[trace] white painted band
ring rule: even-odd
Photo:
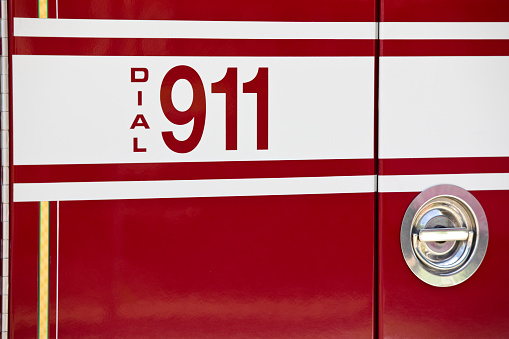
[[[373,159],[374,126],[373,111],[374,57],[180,57],[158,56],[55,56],[14,55],[12,59],[13,81],[13,145],[13,165],[189,162],[281,160],[345,159]],[[172,131],[179,140],[187,140],[193,128],[193,122],[183,125],[172,124],[163,113],[160,98],[161,83],[166,73],[176,65],[186,65],[196,70],[203,82],[206,99],[206,121],[204,131],[198,146],[190,152],[181,154],[170,150],[163,141],[161,132]],[[237,67],[238,80],[237,151],[226,150],[225,95],[211,92],[211,84],[224,78],[227,68]],[[257,150],[257,95],[242,92],[241,84],[254,78],[261,66],[269,69],[268,128],[269,150]],[[194,98],[191,85],[179,91],[176,85],[171,97],[177,107],[188,108]],[[146,67],[149,71],[149,80],[143,84],[130,82],[131,67]],[[151,129],[142,127],[130,128],[139,112],[143,114]],[[147,152],[133,152],[133,141],[136,136],[139,147],[146,148]],[[137,91],[143,92],[143,106],[137,106]]]
[[[506,129],[509,124],[509,102],[507,98],[509,91],[509,56],[458,56],[424,57],[381,57],[379,63],[379,157],[383,159],[394,158],[509,157],[509,134]]]
[[[380,39],[509,39],[509,22],[380,22]]]
[[[377,39],[377,23],[373,22],[264,22],[242,21],[177,21],[155,20],[109,20],[87,19],[49,19],[27,18],[14,18],[14,36],[47,37],[79,37],[102,38],[190,38],[213,39]]]
[[[298,178],[268,178],[246,179],[193,180],[151,181],[110,182],[81,182],[59,183],[26,183],[14,184],[14,202],[33,201],[59,201],[82,200],[106,200],[131,199],[208,197],[243,196],[289,195],[323,194],[346,193],[358,193],[375,192],[375,175],[362,176],[312,177]]]
[[[485,190],[509,190],[509,173],[483,173],[481,174],[451,174],[429,175],[383,175],[378,177],[378,191],[382,193],[389,192],[420,192],[430,187],[442,184],[450,184],[458,186],[470,191]]]

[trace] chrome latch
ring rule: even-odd
[[[403,255],[409,267],[415,275],[428,284],[435,286],[443,287],[456,285],[468,279],[477,269],[481,263],[486,252],[488,241],[488,228],[486,216],[481,206],[474,196],[462,188],[451,185],[439,185],[424,191],[413,200],[406,212],[402,222],[400,238]]]

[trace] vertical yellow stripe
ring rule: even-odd
[[[47,0],[38,0],[38,8],[39,18],[48,18],[48,5]]]
[[[39,339],[48,339],[48,309],[49,275],[49,202],[43,200],[40,204],[40,231],[39,276],[39,325],[38,327]]]

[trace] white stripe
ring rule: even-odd
[[[375,182],[375,176],[340,176],[334,177],[279,178],[201,180],[146,181],[114,182],[83,182],[61,183],[30,183],[14,184],[14,202],[31,201],[46,201],[97,200],[138,199],[163,198],[210,197],[235,196],[291,195],[312,194],[354,193],[374,192]]]
[[[450,184],[458,186],[470,191],[483,190],[509,190],[509,173],[485,173],[481,174],[451,174],[429,175],[387,175],[379,176],[378,185],[379,192],[419,192],[436,185],[443,184]]]
[[[16,55],[12,57],[13,88],[12,104],[15,109],[13,144],[13,161],[14,165],[29,164],[76,164],[244,161],[272,160],[353,159],[372,159],[374,127],[373,108],[374,57],[293,57],[289,58],[253,57],[218,57],[118,56],[48,56]],[[163,115],[159,96],[162,79],[169,70],[178,65],[186,65],[195,69],[205,84],[206,108],[206,125],[199,144],[192,152],[182,154],[171,151],[163,141],[160,132],[171,131],[181,140],[187,139],[193,127],[193,122],[181,126],[172,124]],[[238,68],[238,84],[252,80],[261,66],[269,68],[269,150],[258,151],[256,145],[256,94],[238,94],[238,148],[233,152],[225,149],[225,95],[211,93],[210,83],[222,79],[228,67]],[[172,95],[174,104],[190,105],[194,97],[190,85],[179,92],[176,85]],[[148,82],[140,84],[129,82],[131,67],[146,67],[150,72]],[[129,129],[137,113],[143,113],[151,129]],[[147,147],[147,152],[133,152],[133,137],[138,137],[140,147]],[[136,106],[136,90],[143,90],[143,106]],[[43,109],[44,114],[33,114]]]
[[[507,128],[509,124],[509,56],[466,56],[420,57],[380,57],[379,94],[379,158],[431,158],[454,157],[509,157],[509,134]]]
[[[49,19],[27,18],[14,18],[14,36],[49,37],[80,37],[103,38],[192,38],[215,39],[376,39],[377,24],[373,22],[267,22],[237,21],[176,21],[154,20],[108,20],[86,19]]]
[[[509,22],[380,22],[380,39],[509,39]]]

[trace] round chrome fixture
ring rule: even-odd
[[[467,191],[459,187],[451,185],[440,185],[429,188],[418,195],[412,202],[406,212],[402,223],[400,237],[402,252],[408,266],[419,279],[431,285],[441,287],[454,286],[466,280],[477,270],[483,259],[487,249],[489,235],[486,216],[480,204],[474,196]]]

